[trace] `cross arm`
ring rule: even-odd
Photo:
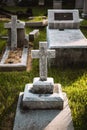
[[[34,58],[39,58],[40,57],[39,50],[32,50],[31,53],[31,57]]]
[[[56,51],[54,50],[50,50],[48,49],[47,53],[47,57],[50,58],[55,58],[55,55]]]
[[[18,28],[23,29],[25,26],[25,24],[23,23],[16,23],[16,28]]]
[[[7,23],[5,23],[4,26],[4,28],[11,28],[12,24],[11,26],[11,22]]]

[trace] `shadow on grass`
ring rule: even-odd
[[[5,109],[1,115],[0,120],[0,130],[13,130],[13,126],[15,114],[16,109],[17,105],[18,97],[15,97],[14,100],[10,106],[6,108]]]
[[[87,74],[87,66],[83,67],[77,67],[79,66],[75,67],[77,66],[73,66],[71,67],[64,67],[66,68],[62,67],[50,67],[48,70],[48,75],[49,77],[53,77],[54,78],[54,82],[57,83],[61,83],[63,87],[73,86],[72,85],[73,83],[80,80],[84,75],[84,78],[85,78],[85,77]],[[84,79],[82,79],[84,80],[86,79]]]

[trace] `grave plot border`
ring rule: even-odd
[[[4,64],[6,59],[7,59],[10,51],[11,50],[7,47],[2,57],[0,64],[0,71],[19,71],[26,70],[27,66],[28,52],[28,47],[24,46],[23,49],[21,61],[21,63],[11,64]]]

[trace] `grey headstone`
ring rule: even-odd
[[[17,48],[17,44],[18,44],[18,38],[20,38],[21,37],[21,39],[25,37],[24,33],[22,33],[23,31],[21,31],[22,29],[24,29],[25,24],[19,21],[17,21],[17,16],[13,16],[11,17],[11,22],[8,23],[5,23],[4,27],[9,30],[10,29],[11,31],[9,31],[9,42],[11,42],[11,45],[10,46],[11,46],[11,49]],[[20,33],[18,33],[17,29],[20,29]],[[20,34],[22,35],[20,36]],[[11,41],[10,40],[11,39]],[[19,35],[18,35],[19,34]],[[20,40],[21,41],[21,40]],[[10,44],[10,43],[9,43]]]
[[[43,0],[39,0],[39,5],[42,6],[43,6],[45,1]]]
[[[87,19],[87,0],[84,0],[84,4],[82,16],[83,18]]]
[[[83,9],[84,1],[85,0],[75,0],[75,8],[78,9]]]
[[[39,29],[34,29],[33,31],[29,33],[29,41],[34,41],[35,38],[38,37],[39,33]]]
[[[39,50],[32,50],[32,58],[37,58],[41,59],[39,60],[40,74],[40,80],[42,81],[46,81],[47,79],[47,58],[54,58],[55,56],[55,50],[51,50],[47,49],[47,42],[40,42],[39,45]]]
[[[62,9],[62,0],[53,0],[53,9]]]
[[[63,109],[64,101],[63,95],[62,92],[61,85],[59,84],[54,85],[53,91],[56,87],[57,91],[55,93],[54,91],[51,95],[49,92],[47,94],[41,93],[32,93],[31,90],[33,86],[33,84],[26,84],[24,92],[23,101],[23,108],[34,109]],[[44,86],[44,87],[45,91],[47,89],[49,90],[50,89],[50,85],[49,88],[46,86]],[[38,85],[37,88],[39,88]],[[43,83],[44,85],[44,82]],[[46,87],[46,89],[45,88]]]

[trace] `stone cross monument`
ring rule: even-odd
[[[47,77],[47,58],[55,58],[55,50],[49,50],[47,47],[47,42],[40,42],[39,45],[39,50],[32,50],[31,55],[32,53],[32,58],[39,58],[40,73],[40,77],[35,77],[33,81],[33,84],[26,84],[24,92],[23,101],[23,107],[26,108],[26,107],[30,109],[50,109],[54,108],[57,109],[55,108],[63,109],[63,103],[64,101],[62,92],[61,87],[61,85],[59,84],[54,84],[54,79],[51,77]]]
[[[10,29],[11,29],[11,49],[17,48],[17,29],[20,29],[18,28],[23,29],[24,27],[24,25],[23,24],[18,22],[17,19],[17,15],[16,17],[15,15],[11,17],[11,22],[7,23],[5,23],[5,28]]]
[[[52,93],[53,91],[54,82],[53,78],[47,78],[47,58],[55,58],[55,50],[51,50],[47,49],[47,42],[40,42],[39,45],[39,50],[32,50],[32,58],[39,58],[39,67],[40,71],[39,74],[40,72],[40,77],[38,77],[34,78],[32,92],[37,93]]]
[[[39,50],[32,50],[32,58],[39,58],[40,60],[39,61],[40,75],[40,80],[42,81],[46,81],[47,79],[47,58],[55,58],[55,50],[51,50],[47,49],[47,42],[40,42],[39,45]]]

